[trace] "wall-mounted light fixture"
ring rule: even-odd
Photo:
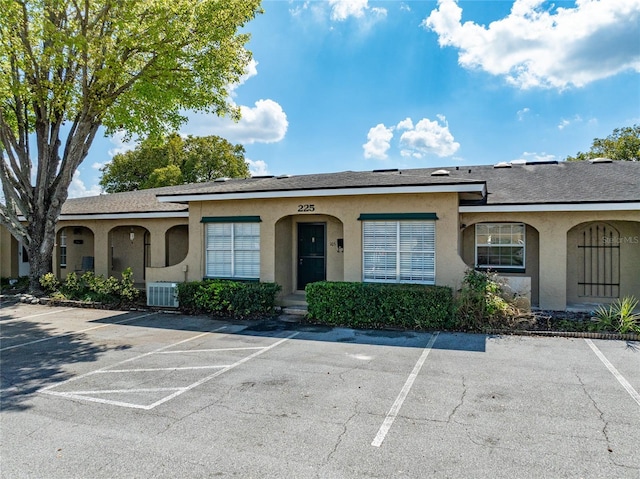
[[[135,236],[134,230],[132,226],[130,229],[129,237],[131,242],[133,243]]]

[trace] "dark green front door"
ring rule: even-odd
[[[326,279],[326,259],[325,257],[326,245],[325,237],[326,223],[298,223],[298,262],[297,285],[297,290],[304,290],[306,284],[318,281],[322,281]]]

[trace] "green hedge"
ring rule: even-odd
[[[453,327],[453,295],[450,287],[409,284],[395,284],[336,282],[316,282],[306,286],[309,319],[327,324],[354,327],[376,328],[385,327],[399,327],[411,329],[435,329]]]
[[[261,317],[273,314],[275,306],[275,299],[281,288],[277,283],[242,282],[227,280],[205,280],[203,281],[183,283],[178,285],[178,300],[182,311],[193,313],[212,313],[217,315],[230,316],[238,318]]]

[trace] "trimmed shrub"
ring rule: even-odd
[[[183,283],[178,285],[178,300],[182,311],[194,313],[212,313],[216,315],[231,316],[237,318],[264,317],[273,314],[275,306],[275,299],[281,288],[278,284],[274,283],[244,282],[228,280],[205,280],[203,281]]]
[[[364,328],[398,327],[409,329],[435,329],[451,327],[453,317],[453,297],[451,288],[440,286],[409,284],[394,284],[339,282],[317,282],[306,285],[306,294],[309,318],[325,324]]]
[[[101,275],[96,276],[93,272],[89,271],[80,276],[72,271],[61,284],[52,273],[47,273],[40,278],[40,283],[53,299],[63,300],[65,299],[96,302],[114,305],[133,302],[141,294],[134,286],[132,268],[127,268],[122,274],[122,281],[112,277],[105,278]]]

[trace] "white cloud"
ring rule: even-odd
[[[379,7],[370,7],[368,4],[368,0],[327,0],[330,7],[330,19],[338,21],[343,21],[350,17],[358,18],[362,18],[368,15],[372,15],[376,17],[386,16],[387,10]]]
[[[523,121],[530,111],[531,110],[527,107],[517,111],[518,122],[519,121]]]
[[[238,83],[233,84],[228,87],[229,95],[233,97],[236,95],[235,90],[246,82],[250,78],[257,75],[257,68],[258,62],[252,58],[249,62],[245,70],[245,74],[240,77]]]
[[[126,139],[126,133],[123,131],[118,131],[108,140],[116,146],[108,150],[109,157],[113,157],[117,154],[121,154],[134,149],[137,144],[134,138],[128,141]]]
[[[268,165],[262,160],[255,160],[246,159],[247,164],[248,162],[249,169],[251,176],[258,176],[269,175]]]
[[[393,137],[393,127],[386,128],[384,124],[380,123],[369,130],[367,137],[368,141],[363,146],[365,158],[383,159],[387,159],[387,152],[390,147],[390,142]]]
[[[99,195],[101,193],[101,189],[99,185],[93,185],[88,188],[80,178],[80,173],[77,169],[74,173],[73,178],[68,190],[68,197],[73,198]]]
[[[640,71],[640,44],[638,37],[640,22],[640,0],[576,0],[574,8],[558,8],[541,0],[516,0],[509,15],[502,19],[490,23],[488,27],[470,21],[461,23],[462,11],[455,0],[439,0],[438,7],[423,21],[422,25],[436,32],[441,46],[451,46],[459,49],[459,64],[468,69],[478,68],[494,75],[504,76],[508,82],[522,89],[537,87],[565,89],[570,86],[580,87],[596,80],[612,76],[623,71]]]
[[[396,128],[399,130],[412,130],[414,127],[412,119],[408,117],[397,124]]]
[[[434,154],[440,157],[452,156],[459,148],[460,144],[455,141],[453,136],[450,132],[445,117],[441,115],[437,115],[438,121],[434,121],[424,118],[417,123],[414,128],[407,129],[400,137],[401,153],[404,156],[411,156],[417,158],[421,158],[425,155],[430,154]],[[401,124],[405,124],[409,119],[402,121]]]
[[[562,119],[560,123],[558,125],[558,129],[562,130],[568,126],[575,123],[581,123],[583,122],[582,118],[578,115],[575,115],[573,119],[568,120],[566,119]]]
[[[215,115],[198,113],[189,114],[189,123],[183,127],[183,132],[199,136],[218,135],[233,143],[251,144],[256,143],[272,143],[280,141],[284,138],[288,128],[288,122],[286,114],[278,103],[269,99],[262,99],[255,102],[254,107],[240,106],[242,118],[237,123],[228,118],[221,118]]]
[[[523,160],[528,162],[537,161],[557,161],[557,157],[553,154],[530,152],[523,152],[522,156],[514,161]]]

